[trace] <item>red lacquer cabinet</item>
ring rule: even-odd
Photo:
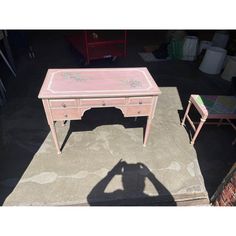
[[[68,37],[68,40],[72,47],[82,54],[84,56],[86,63],[90,63],[91,60],[106,58],[114,58],[119,57],[126,56],[127,34],[126,30],[85,30],[77,33]]]

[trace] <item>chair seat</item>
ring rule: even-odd
[[[202,95],[191,95],[191,99],[194,104],[197,105],[197,108],[202,115],[203,113],[206,117],[211,118],[219,118],[219,119],[223,118],[234,119],[236,118],[236,96],[222,96]]]
[[[231,119],[236,119],[236,96],[223,96],[201,95],[196,95],[196,94],[190,96],[189,102],[184,115],[183,119],[181,123],[182,127],[185,123],[186,118],[187,119],[195,132],[193,138],[192,136],[191,144],[195,144],[194,143],[203,125],[206,121],[208,119],[219,119],[219,121],[217,122],[211,122],[211,124],[218,124],[218,126],[222,124],[223,124],[222,120],[227,119],[227,124],[229,123],[236,131],[236,127],[231,121]],[[200,122],[198,122],[198,126],[196,127],[194,123],[188,114],[192,105],[195,107],[200,114],[201,115]],[[233,146],[236,142],[236,139],[232,142]]]

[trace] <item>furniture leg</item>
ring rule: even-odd
[[[151,117],[148,117],[146,127],[145,133],[143,146],[145,147],[147,142],[148,137],[150,132],[151,125],[151,121],[152,121]]]
[[[194,144],[195,141],[203,125],[206,120],[202,118],[201,119],[201,120],[194,135],[191,141],[191,144]]]
[[[12,52],[8,39],[7,31],[5,29],[4,32],[4,36],[3,41],[5,49],[7,56],[8,59],[14,71],[16,71],[16,69],[13,56],[12,53]]]
[[[188,114],[191,106],[192,104],[192,103],[189,99],[188,105],[185,112],[183,119],[181,123],[182,127],[185,123],[185,121]]]
[[[5,98],[5,96],[6,88],[5,88],[3,83],[2,82],[0,77],[0,90],[4,98]]]
[[[3,105],[5,103],[6,99],[5,93],[6,91],[4,86],[0,78],[0,105]]]
[[[11,66],[7,59],[1,50],[0,49],[0,54],[6,64],[11,71],[14,76],[15,77],[16,77],[16,73],[15,72]]]
[[[4,92],[6,92],[6,89],[4,85],[1,80],[1,77],[0,79],[0,85]]]
[[[57,150],[58,155],[59,154],[61,154],[61,151],[59,147],[57,136],[54,122],[53,124],[51,124],[49,125],[51,130],[52,136]]]

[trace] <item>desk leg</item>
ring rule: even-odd
[[[49,125],[51,130],[52,136],[56,147],[57,151],[58,154],[62,154],[61,153],[59,146],[56,132],[55,125],[54,123]]]
[[[152,118],[149,116],[147,119],[147,121],[145,133],[143,146],[145,147],[147,142],[147,141],[150,131]]]

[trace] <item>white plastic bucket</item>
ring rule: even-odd
[[[227,32],[221,31],[217,31],[219,32],[215,32],[215,33],[212,40],[212,46],[220,47],[222,48],[226,48],[229,38],[229,34],[225,33]]]
[[[227,52],[225,49],[218,47],[211,47],[207,49],[204,57],[199,67],[199,70],[205,73],[210,74],[219,74],[223,68],[224,62]]]
[[[210,41],[209,41],[204,40],[200,41],[200,43],[198,51],[198,55],[200,55],[202,51],[212,46],[212,42]]]
[[[232,77],[236,76],[236,56],[228,56],[227,62],[224,70],[222,74],[221,75],[222,78],[228,81],[231,81]]]

